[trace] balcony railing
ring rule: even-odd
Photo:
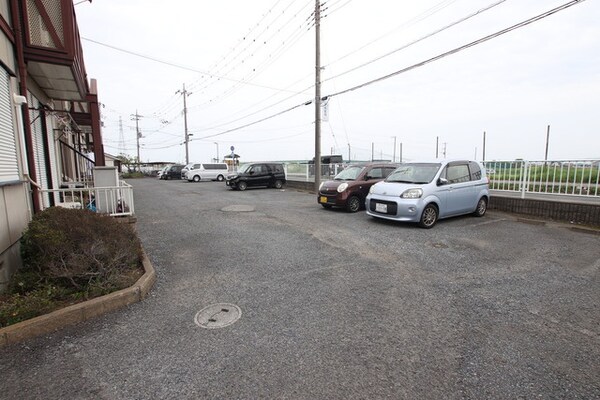
[[[42,209],[45,209],[53,205],[66,208],[79,209],[86,209],[116,217],[125,216],[131,216],[135,215],[133,192],[132,186],[123,181],[119,181],[119,186],[111,187],[86,187],[55,189],[46,189],[40,190],[42,201]],[[49,199],[55,199],[54,204],[50,203]]]

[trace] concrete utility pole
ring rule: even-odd
[[[548,125],[547,128],[546,142],[545,151],[545,161],[547,161],[548,157],[549,139],[550,129],[550,125]]]
[[[373,162],[374,158],[374,142],[372,142],[372,147],[371,158],[371,162]]]
[[[393,156],[393,162],[396,162],[396,143],[397,137],[395,136],[393,136],[394,141]]]
[[[314,185],[315,192],[318,192],[320,184],[321,172],[321,103],[321,81],[320,74],[321,70],[320,51],[320,0],[316,0],[315,3],[315,81],[315,151],[314,168],[315,172]]]
[[[438,159],[439,147],[439,137],[440,136],[436,137],[436,159]]]
[[[351,146],[349,142],[348,145],[348,162],[351,162]]]
[[[136,134],[137,154],[137,169],[139,173],[141,171],[140,166],[140,145],[139,140],[141,137],[141,133],[139,129],[139,119],[143,117],[142,115],[139,115],[137,109],[135,114],[131,114],[132,120],[135,120],[136,126]]]
[[[484,130],[483,135],[483,148],[482,161],[485,161],[486,144],[486,133]]]
[[[189,164],[189,148],[188,144],[189,142],[189,138],[187,120],[187,105],[186,100],[187,96],[191,95],[192,93],[186,91],[184,83],[183,85],[183,90],[177,90],[176,93],[177,94],[181,93],[183,97],[183,102],[184,106],[183,110],[184,118],[184,132],[185,154],[185,159],[186,165]]]
[[[400,155],[399,162],[402,163],[403,161],[403,155],[402,157],[403,151],[403,145],[401,141],[400,146]]]

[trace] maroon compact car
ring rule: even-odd
[[[401,164],[389,163],[352,164],[336,175],[333,180],[321,182],[319,189],[317,201],[325,208],[338,207],[343,207],[349,212],[357,212],[364,206],[364,202],[371,186],[376,183],[384,179]]]

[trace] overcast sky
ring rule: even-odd
[[[322,2],[321,38],[322,96],[328,96],[327,119],[322,122],[321,154],[338,154],[360,160],[375,159],[393,159],[395,139],[397,161],[402,143],[403,160],[430,159],[436,157],[436,141],[439,137],[439,157],[483,159],[483,131],[487,134],[485,160],[525,159],[540,160],[544,158],[547,128],[550,124],[549,159],[600,159],[600,0],[588,0],[480,44],[414,68],[418,64],[566,4],[568,0],[430,0],[412,1],[386,0],[329,0]],[[206,161],[229,154],[232,145],[243,161],[312,159],[315,150],[314,105],[303,105],[315,97],[315,33],[313,0],[241,0],[219,1],[177,0],[95,0],[75,5],[88,77],[98,79],[106,153],[136,155],[135,122],[130,115],[139,113],[141,161],[185,162],[182,86],[189,92],[187,98],[190,161]],[[367,84],[389,75],[393,77]]]

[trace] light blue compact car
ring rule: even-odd
[[[384,180],[372,186],[366,200],[366,206],[367,214],[377,218],[417,223],[424,228],[432,228],[439,219],[472,213],[476,216],[481,217],[485,215],[489,198],[489,180],[485,174],[485,170],[477,161],[459,160],[437,160],[432,162],[418,162],[404,163]]]

